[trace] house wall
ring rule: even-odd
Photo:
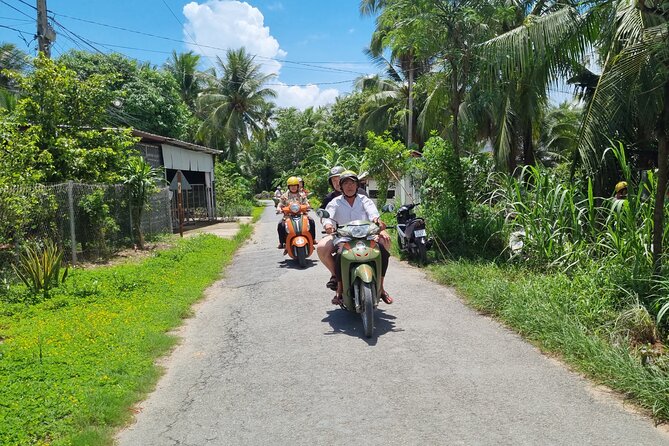
[[[167,144],[163,144],[162,149],[164,164],[168,181],[172,180],[177,170],[181,170],[184,175],[191,184],[200,184],[204,189],[200,192],[205,194],[202,201],[199,205],[205,207],[207,211],[207,216],[212,219],[215,215],[215,210],[213,186],[214,170],[214,156],[210,154],[184,149]]]
[[[162,148],[164,164],[166,169],[198,171],[199,172],[210,172],[213,176],[214,164],[213,155],[193,151],[184,149],[166,144],[162,144]]]

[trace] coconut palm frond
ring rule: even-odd
[[[481,46],[481,50],[491,66],[487,73],[495,76],[501,71],[505,78],[510,78],[522,73],[533,69],[537,61],[541,61],[546,68],[546,72],[554,76],[561,74],[568,65],[579,56],[584,53],[588,45],[587,35],[584,31],[589,26],[589,22],[574,8],[566,7],[542,17],[530,20],[525,24],[486,42]]]
[[[654,53],[656,46],[651,43],[659,41],[665,37],[666,30],[662,32],[655,30],[643,33],[642,40],[625,48],[610,62],[601,76],[594,94],[586,110],[579,135],[578,146],[579,157],[589,172],[594,172],[599,164],[609,136],[613,134],[615,128],[624,128],[628,117],[621,113],[624,104],[630,103],[631,95],[636,93],[632,87],[639,84],[639,79],[649,67],[653,67]]]
[[[500,114],[503,118],[500,122],[500,126],[498,130],[496,139],[494,143],[496,161],[499,166],[507,169],[512,154],[514,143],[512,140],[514,115],[512,110],[510,98],[507,96],[506,100],[500,110]]]
[[[418,117],[418,125],[420,132],[427,135],[431,129],[439,129],[443,126],[445,117],[448,115],[445,111],[448,105],[450,89],[444,82],[438,82],[428,96],[424,106]]]

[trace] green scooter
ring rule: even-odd
[[[367,338],[372,336],[374,328],[374,311],[380,301],[380,278],[382,274],[382,261],[380,248],[374,238],[381,230],[379,226],[369,221],[357,220],[344,225],[337,225],[336,235],[334,241],[335,246],[339,247],[341,255],[340,260],[343,288],[343,309],[360,314],[362,318],[364,333]],[[316,213],[320,218],[330,218],[329,213],[320,208]]]

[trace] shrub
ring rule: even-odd
[[[84,216],[84,223],[88,231],[88,238],[82,242],[85,249],[93,249],[100,256],[104,257],[109,255],[110,251],[107,240],[121,229],[112,217],[111,218],[109,205],[105,202],[105,194],[103,189],[98,189],[83,197],[79,202],[79,206]]]
[[[416,168],[422,173],[423,181],[421,192],[422,210],[430,231],[436,238],[438,246],[455,256],[497,256],[501,251],[503,246],[501,232],[504,224],[499,213],[484,201],[490,203],[493,164],[487,155],[477,155],[459,160],[448,141],[436,136],[429,139],[424,148],[423,156],[417,163]]]
[[[240,215],[250,215],[253,207],[255,203],[253,199],[253,180],[244,177],[239,171],[236,165],[228,161],[216,164],[215,171],[215,178],[216,202],[217,212],[219,216],[228,218]]]
[[[44,299],[49,299],[51,289],[57,287],[64,282],[68,274],[68,269],[67,267],[61,276],[60,272],[62,264],[63,252],[56,244],[49,240],[47,240],[41,244],[35,243],[29,243],[24,246],[23,251],[20,255],[18,263],[13,266],[14,270],[19,278],[36,297],[41,292]]]

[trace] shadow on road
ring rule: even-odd
[[[377,338],[389,332],[393,332],[404,331],[401,329],[395,329],[395,321],[396,317],[381,310],[375,311],[374,332],[372,338],[365,338],[363,330],[362,321],[359,315],[342,309],[334,309],[327,312],[328,316],[323,319],[322,322],[328,322],[332,328],[332,332],[326,332],[325,335],[332,335],[341,333],[360,338],[365,341],[371,346],[376,344]]]
[[[311,259],[306,259],[306,264],[304,268],[300,267],[297,261],[290,258],[286,258],[278,262],[280,268],[284,268],[301,270],[305,270],[314,266],[317,262]]]

